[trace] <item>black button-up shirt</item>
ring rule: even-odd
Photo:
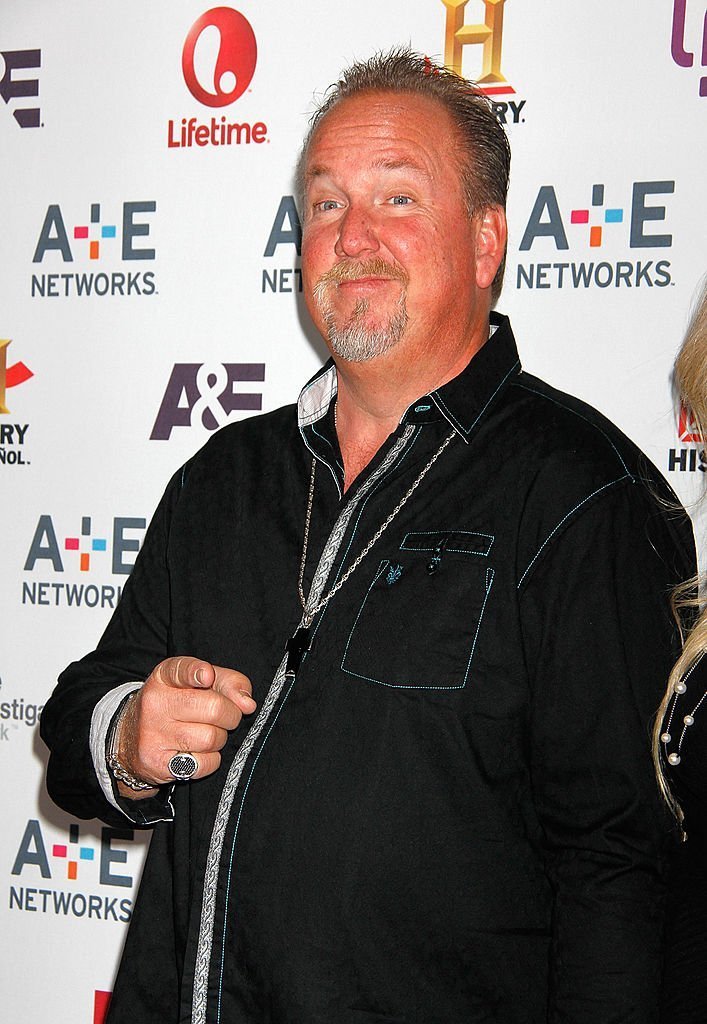
[[[334,423],[335,369],[329,364],[303,391],[299,405],[226,427],[174,478],[151,526],[122,600],[96,652],[68,668],[42,716],[42,733],[52,750],[47,783],[54,798],[74,814],[125,822],[100,791],[87,750],[91,714],[100,697],[124,681],[143,678],[168,654],[190,654],[248,673],[259,705],[258,728],[245,719],[225,747],[222,769],[206,780],[177,787],[169,799],[122,805],[143,823],[173,816],[157,823],[116,989],[110,1022],[190,1021],[205,922],[210,920],[204,1020],[244,1024],[434,1024],[653,1021],[660,964],[661,856],[666,825],[651,768],[649,727],[675,653],[668,601],[669,587],[692,572],[692,535],[666,483],[630,441],[597,412],[522,372],[508,320],[494,316],[495,333],[460,376],[411,405],[398,428],[346,494]],[[297,586],[312,456],[318,460],[304,583],[307,594],[323,550],[333,552],[324,598],[363,550],[450,433],[454,436],[348,579],[318,612],[296,677],[277,675],[284,647],[302,617]],[[203,894],[218,800],[239,748],[242,762],[222,830],[214,886]]]

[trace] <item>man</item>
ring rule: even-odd
[[[667,591],[690,571],[691,537],[683,519],[663,509],[674,496],[632,444],[596,412],[522,372],[508,320],[490,312],[504,260],[509,149],[488,103],[460,79],[414,55],[398,51],[351,68],[317,114],[302,156],[303,281],[308,307],[334,358],[303,390],[296,411],[291,407],[225,428],[170,482],[120,604],[96,652],[67,669],[41,720],[52,753],[47,781],[54,798],[74,814],[156,826],[115,992],[110,1021],[303,1024],[651,1021],[659,969],[661,843],[665,825],[651,771],[649,726],[672,656]]]

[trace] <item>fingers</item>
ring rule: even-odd
[[[191,778],[202,778],[214,772],[220,765],[220,751],[227,741],[229,732],[238,726],[244,714],[251,714],[257,706],[252,697],[250,680],[238,671],[217,666],[196,658],[183,656],[166,659],[155,668],[143,685],[120,728],[120,745],[125,762],[136,777],[159,784],[173,780],[167,766],[171,757],[178,752],[191,752],[198,760],[198,769]]]
[[[215,666],[214,671],[215,675],[213,685],[213,690],[228,699],[239,708],[243,714],[251,714],[257,706],[252,696],[252,686],[248,677],[237,671]]]
[[[176,657],[167,659],[159,664],[151,675],[165,685],[178,689],[212,689],[236,703],[247,714],[256,708],[253,700],[251,682],[244,674],[232,669],[213,665],[207,662],[189,657]]]
[[[221,755],[217,752],[211,752],[207,753],[198,753],[194,754],[198,764],[198,770],[191,776],[191,780],[196,780],[207,777],[219,768],[221,761]],[[170,776],[166,781],[174,781]]]
[[[190,688],[207,689],[212,687],[217,670],[209,663],[192,657],[182,656],[165,659],[155,669],[150,678],[154,677],[167,686],[183,689]]]
[[[250,714],[256,709],[256,703],[253,699],[251,683],[247,676],[235,670],[213,665],[202,660],[186,656],[167,659],[159,664],[147,680],[143,690],[149,700],[153,695],[160,704],[159,713],[180,721],[208,722],[230,730],[238,725],[243,714]],[[169,691],[180,691],[179,695]]]

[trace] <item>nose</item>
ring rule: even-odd
[[[359,257],[363,254],[377,252],[380,247],[374,220],[369,211],[362,207],[351,203],[345,211],[339,223],[338,235],[335,245],[335,254],[341,257]]]

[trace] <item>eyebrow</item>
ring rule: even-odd
[[[421,164],[409,159],[399,159],[382,157],[373,161],[370,166],[374,169],[393,170],[411,170],[429,178],[429,173]],[[309,185],[314,179],[324,177],[331,174],[330,169],[324,165],[315,165],[306,172],[304,179],[305,186]]]

